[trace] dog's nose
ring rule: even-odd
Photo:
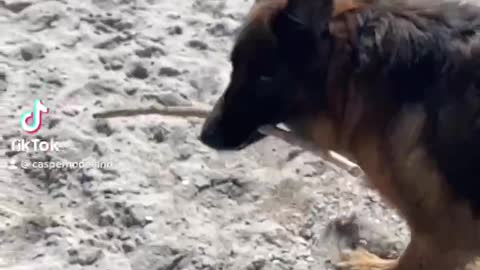
[[[225,142],[224,137],[220,134],[221,133],[214,130],[208,129],[203,129],[199,137],[199,140],[204,144],[214,149],[223,149],[225,146]]]

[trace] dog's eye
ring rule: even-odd
[[[273,80],[274,79],[270,76],[268,76],[262,75],[264,76],[260,76],[260,81],[265,82],[269,82]]]

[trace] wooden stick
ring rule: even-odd
[[[142,115],[151,115],[149,114],[166,115],[184,117],[194,117],[205,118],[209,115],[210,111],[209,109],[205,109],[192,107],[185,107],[181,106],[175,107],[163,107],[153,106],[146,109],[132,109],[116,110],[108,111],[97,113],[92,116],[95,118],[105,118],[124,117]]]
[[[326,161],[331,163],[345,170],[354,177],[360,177],[363,173],[359,166],[341,155],[333,151],[325,151],[317,147],[313,144],[296,136],[293,132],[281,129],[275,126],[267,125],[259,128],[260,132],[268,136],[272,136],[285,141],[290,144],[298,146],[305,150],[309,151],[318,155]],[[194,107],[185,107],[181,106],[175,107],[162,107],[154,106],[146,109],[127,109],[107,111],[99,113],[93,115],[94,118],[104,118],[125,117],[141,115],[148,115],[152,114],[161,115],[185,117],[190,117],[207,118],[211,110],[207,109]]]
[[[321,157],[326,161],[332,163],[342,169],[346,170],[350,174],[355,177],[359,177],[363,175],[363,172],[360,167],[356,164],[349,160],[345,157],[333,151],[326,151],[319,148],[312,143],[308,141],[302,139],[294,135],[294,133],[290,131],[286,131],[275,126],[263,126],[258,130],[262,133],[266,135],[272,136],[285,141],[290,144],[298,146],[305,150],[309,151]]]

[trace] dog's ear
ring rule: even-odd
[[[287,0],[257,0],[257,3],[275,3],[276,11],[280,16],[279,18],[291,23],[294,29],[299,26],[308,26],[319,33],[324,30],[329,21],[334,17],[338,16],[346,12],[362,8],[372,4],[378,0]],[[282,16],[282,14],[286,14],[286,16]]]
[[[328,23],[332,17],[333,11],[334,0],[289,0],[286,6],[279,15],[277,19],[280,30],[288,32],[292,30],[300,30],[301,35],[307,31],[309,31],[317,36],[322,34],[327,28]]]
[[[311,33],[313,29],[305,22],[299,17],[286,10],[280,12],[272,22],[271,26],[271,30],[280,44],[287,42],[288,43],[300,43],[304,42],[306,37]]]
[[[333,13],[333,17],[335,17],[344,13],[350,11],[363,8],[374,3],[375,0],[335,0],[334,3]]]
[[[282,55],[288,59],[289,63],[300,68],[306,68],[305,63],[315,56],[319,44],[325,40],[325,34],[329,32],[328,24],[333,13],[333,4],[332,0],[289,0],[285,8],[279,11],[271,22],[270,27]]]
[[[276,45],[283,57],[287,58],[291,64],[299,63],[299,66],[313,54],[315,49],[315,32],[313,28],[298,17],[287,10],[280,12],[272,23],[271,30],[275,37]]]
[[[256,0],[248,16],[250,22],[258,27],[277,28],[274,30],[293,29],[297,30],[302,29],[306,26],[312,30],[320,30],[325,27],[325,26],[332,16],[333,10],[334,0]]]
[[[323,41],[330,31],[329,24],[334,17],[346,12],[363,7],[367,4],[378,0],[256,0],[256,1],[249,15],[250,24],[252,28],[260,31],[263,35],[272,39],[286,52],[292,51],[298,56],[304,55],[306,57],[314,48],[310,47]]]

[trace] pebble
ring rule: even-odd
[[[41,44],[37,43],[33,43],[21,47],[20,50],[20,54],[23,60],[26,61],[30,61],[42,58],[44,57],[44,53],[45,47]]]
[[[192,40],[188,42],[187,45],[192,48],[203,51],[203,50],[207,50],[209,48],[207,44],[205,42],[198,40]]]
[[[135,242],[131,240],[128,240],[122,243],[122,249],[123,249],[125,253],[129,253],[133,251],[134,251],[135,247]]]
[[[160,48],[161,47],[154,46],[150,46],[145,48],[135,50],[135,54],[139,57],[144,58],[150,58],[156,56],[164,56],[166,55],[165,51]]]
[[[146,214],[148,212],[147,211],[144,206],[138,205],[134,205],[129,207],[125,208],[124,212],[123,221],[124,225],[128,227],[139,226],[144,226],[152,222],[152,218]]]
[[[19,13],[26,8],[32,5],[32,2],[30,1],[25,1],[19,0],[21,1],[9,2],[5,3],[4,6],[6,9],[11,11],[15,13]]]
[[[168,34],[172,36],[175,35],[179,35],[183,34],[183,30],[181,26],[172,26],[174,27],[169,27],[167,31],[168,31]]]
[[[145,100],[154,100],[158,103],[165,106],[190,106],[191,102],[182,96],[181,94],[173,92],[174,91],[165,90],[165,92],[156,94],[151,94],[143,95],[142,99]]]
[[[68,250],[68,255],[69,253],[70,258],[69,260],[70,264],[77,264],[81,266],[87,266],[92,265],[104,256],[103,251],[99,249],[90,247],[86,248],[87,247],[81,247],[83,248],[76,249],[72,249]]]
[[[145,68],[142,64],[136,63],[138,64],[134,64],[132,68],[127,72],[127,76],[143,80],[143,79],[147,79],[149,76],[149,72],[147,68]]]
[[[100,214],[99,218],[98,223],[100,226],[109,226],[114,224],[115,220],[115,215],[110,211],[104,211],[104,212]]]
[[[181,73],[178,69],[170,67],[161,67],[158,74],[161,76],[172,77],[176,77],[180,75],[181,75]]]
[[[111,127],[108,121],[104,119],[97,119],[95,122],[94,127],[97,132],[103,134],[107,136],[111,136],[114,132],[114,131]]]

